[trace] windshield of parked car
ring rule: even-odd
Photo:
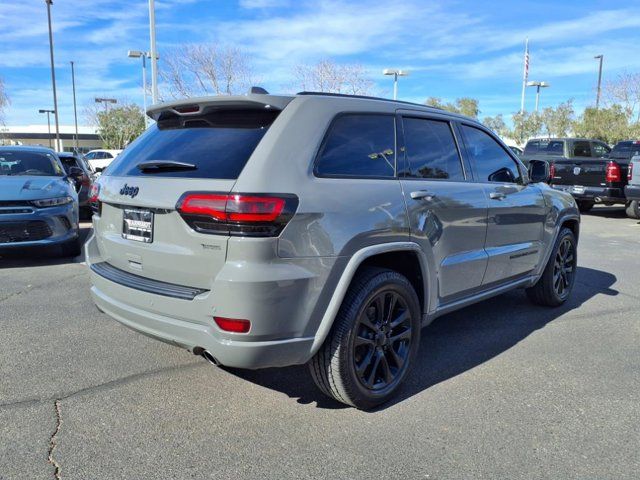
[[[44,152],[20,151],[0,151],[0,175],[7,176],[63,176],[64,172],[58,161],[52,154]]]

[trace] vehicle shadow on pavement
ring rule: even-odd
[[[569,300],[559,308],[540,307],[529,302],[523,290],[513,291],[441,317],[423,330],[420,348],[412,370],[395,398],[374,411],[384,410],[417,394],[435,385],[476,367],[509,349],[537,330],[542,328],[564,314],[579,307],[593,297],[600,294],[614,296],[619,293],[610,287],[617,281],[615,275],[602,271],[578,266],[576,284]],[[232,374],[267,388],[282,392],[302,404],[317,403],[317,408],[334,409],[349,407],[325,397],[314,385],[306,365],[276,369],[267,369],[254,371],[227,369]]]
[[[628,219],[624,206],[597,206],[588,212],[580,214],[586,216],[591,216],[605,218],[619,218]]]
[[[39,248],[33,247],[27,248],[13,249],[5,251],[0,251],[0,269],[34,267],[59,265],[73,263],[79,263],[84,261],[84,253],[77,257],[60,257],[60,249],[56,245],[51,247]],[[80,231],[80,237],[83,244],[87,239],[92,229],[91,226],[81,226]]]

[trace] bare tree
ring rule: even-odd
[[[615,80],[611,81],[605,82],[604,87],[604,97],[609,106],[617,104],[621,105],[627,115],[628,119],[636,122],[640,122],[640,73],[630,73],[626,72],[619,75]]]
[[[374,83],[370,79],[366,77],[366,71],[362,65],[358,64],[337,64],[331,60],[326,59],[312,65],[306,64],[295,65],[293,73],[295,78],[295,89],[299,88],[303,90],[312,91],[334,93],[343,93],[355,95],[371,95]]]
[[[0,125],[4,125],[4,113],[10,102],[8,97],[6,93],[6,87],[4,81],[2,77],[0,77]]]
[[[186,44],[163,53],[162,67],[160,71],[161,79],[167,86],[169,96],[174,98],[207,95],[227,95],[243,93],[251,86],[251,69],[249,60],[241,50],[232,46],[223,46],[216,44]]]

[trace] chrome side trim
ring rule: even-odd
[[[429,289],[429,277],[427,274],[427,263],[422,250],[418,244],[411,242],[391,242],[393,243],[369,246],[357,251],[350,259],[341,276],[314,337],[314,341],[311,348],[311,356],[315,355],[323,343],[331,328],[349,286],[357,269],[366,258],[379,254],[395,251],[415,251],[420,259],[422,274],[425,284],[425,289],[424,296],[426,304],[422,306],[424,311],[428,311],[428,297],[426,296]]]
[[[115,283],[134,289],[154,294],[175,298],[187,300],[193,300],[196,296],[209,291],[208,290],[185,286],[154,280],[130,273],[114,267],[106,262],[98,262],[90,265],[90,269],[95,273]]]

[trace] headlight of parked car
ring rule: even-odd
[[[70,203],[73,201],[73,198],[69,196],[59,197],[46,199],[36,200],[32,201],[33,204],[38,207],[49,207],[62,205]]]

